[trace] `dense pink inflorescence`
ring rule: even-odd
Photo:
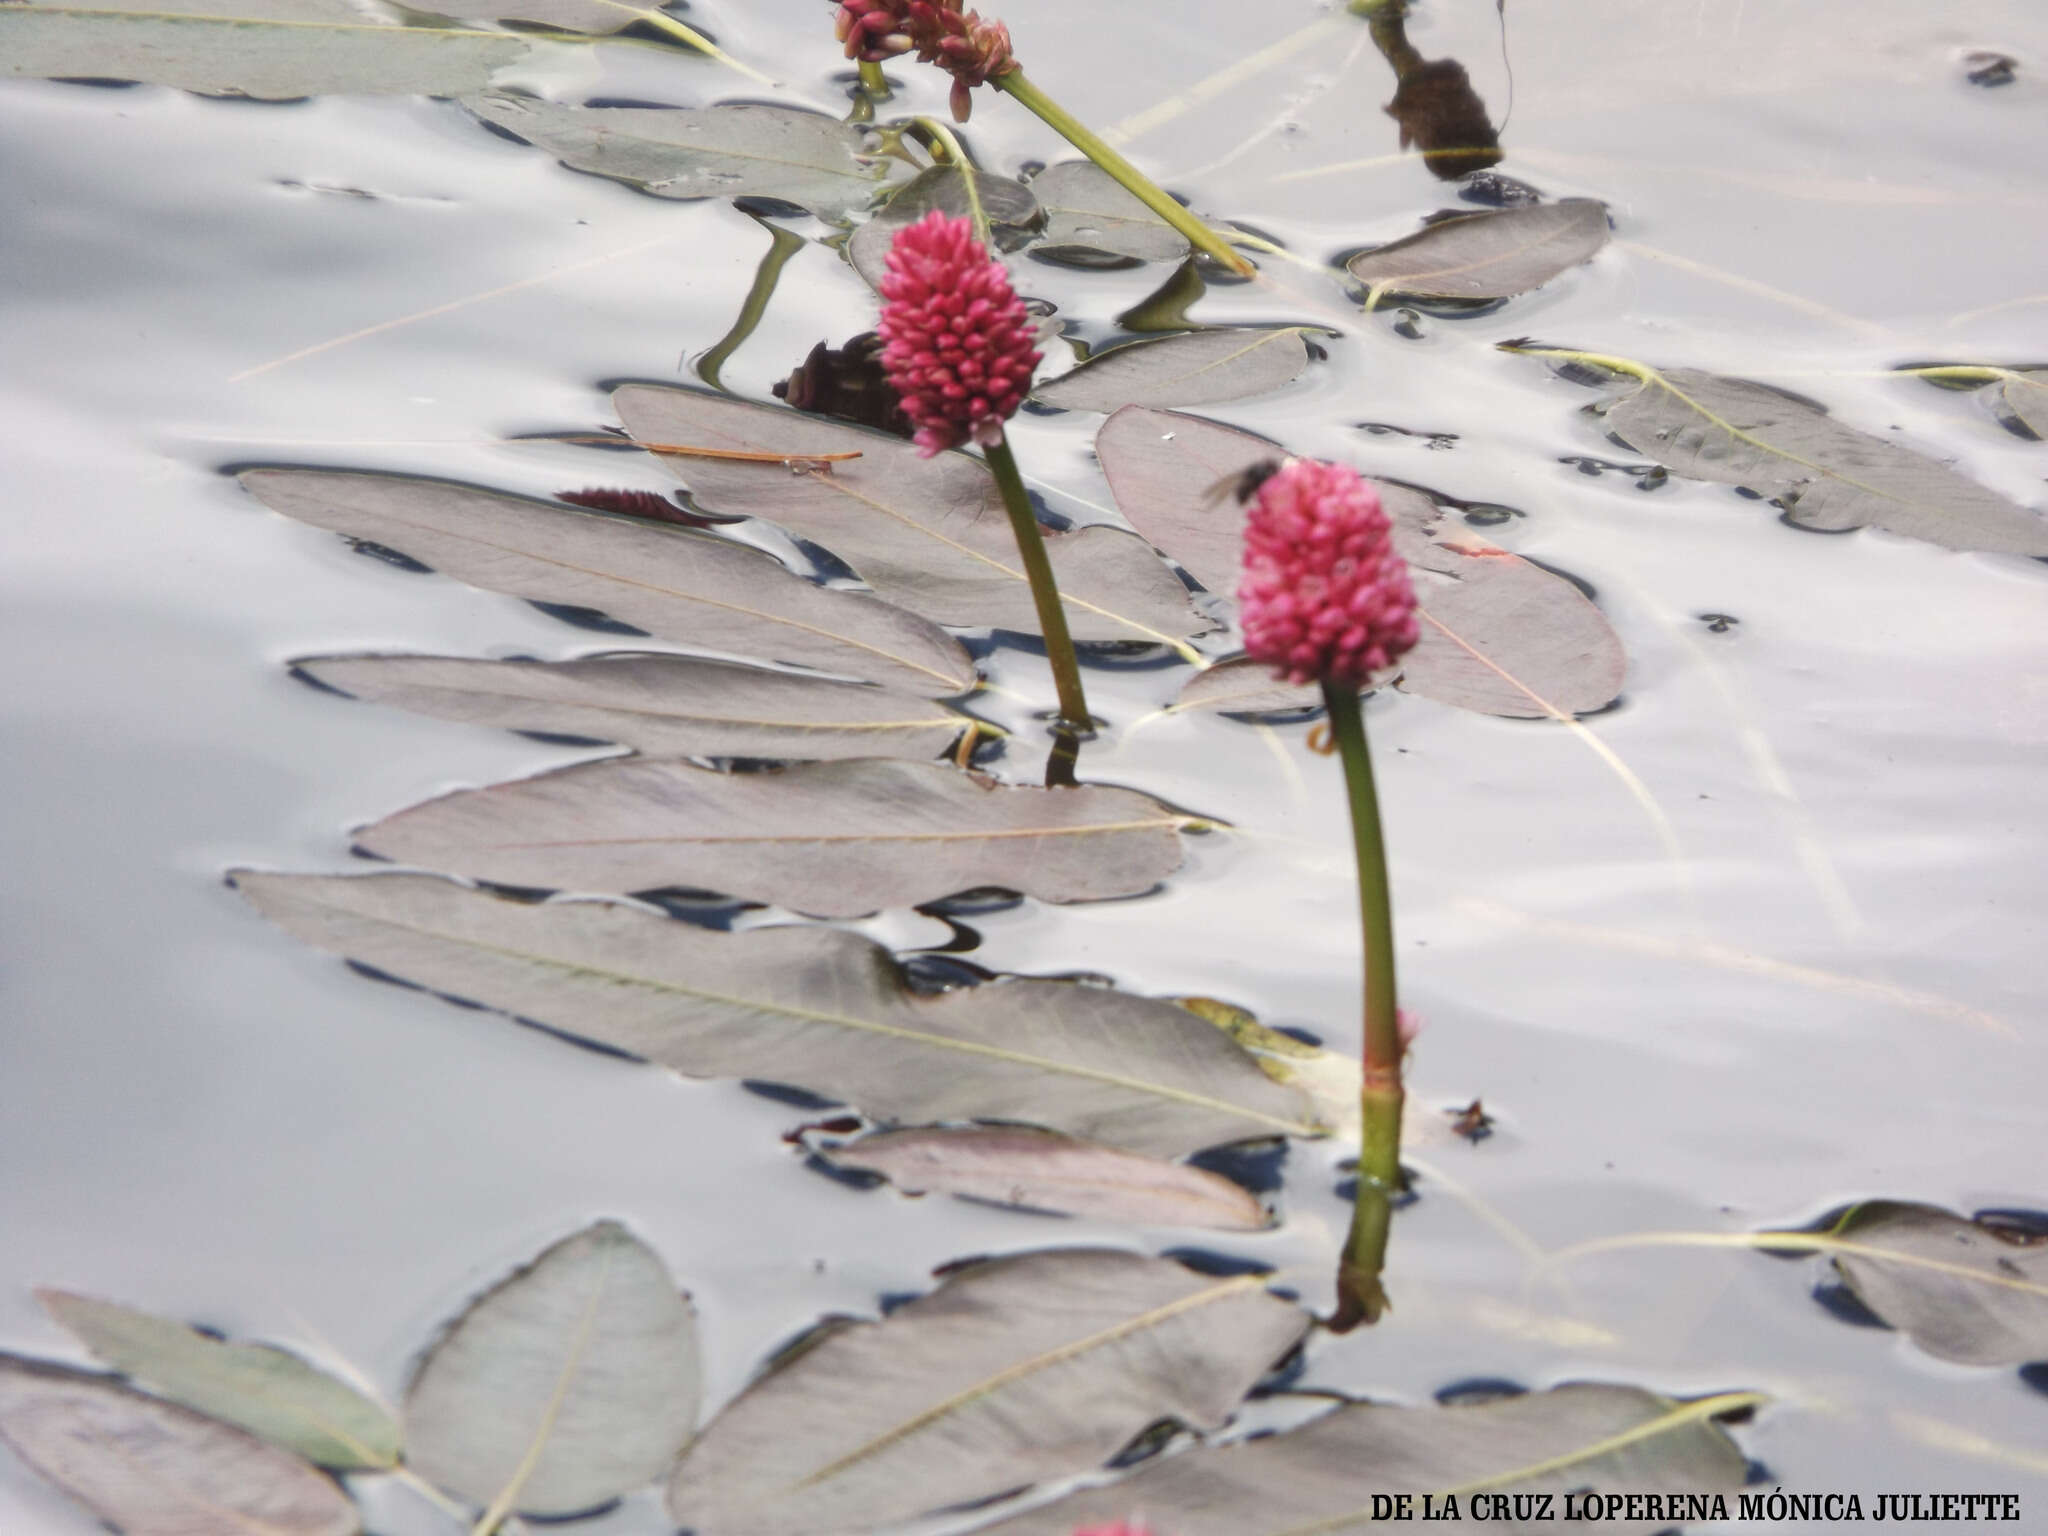
[[[1034,347],[1035,330],[1022,301],[1013,292],[1005,270],[974,237],[971,222],[936,211],[897,232],[879,289],[885,302],[877,330],[885,344],[880,359],[915,429],[915,439],[924,458],[971,440],[987,446],[1001,440],[1002,424],[1021,405],[1040,354]]]
[[[1416,603],[1406,564],[1391,545],[1391,525],[1372,486],[1349,468],[1318,461],[1291,459],[1259,486],[1246,526],[1244,572],[1239,593],[1247,655],[1275,666],[1291,681],[1362,685],[1413,646],[1418,638]]]
[[[845,45],[846,57],[877,62],[915,48],[920,61],[935,63],[955,76],[950,103],[955,121],[967,122],[971,107],[970,88],[1017,68],[1006,26],[955,6],[926,0],[843,0],[836,16],[836,34]]]

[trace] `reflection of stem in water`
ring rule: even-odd
[[[1195,246],[1240,276],[1252,276],[1256,269],[1203,221],[1164,192],[1115,149],[1039,90],[1019,67],[991,78],[989,83],[1013,97],[1060,134]]]
[[[1089,732],[1091,726],[1076,656],[1050,562],[1036,516],[1006,438],[1001,435],[984,449],[985,458],[1000,489],[1033,596],[1057,690],[1061,733],[1070,738]],[[1066,771],[1071,775],[1072,751],[1067,751]]]
[[[1373,40],[1396,74],[1397,93],[1384,110],[1400,124],[1400,147],[1420,146],[1426,166],[1440,179],[1454,180],[1473,170],[1495,165],[1502,159],[1498,136],[1485,105],[1473,89],[1465,68],[1453,59],[1425,60],[1405,37],[1406,0],[1353,0],[1352,11],[1366,17]]]
[[[1357,867],[1364,962],[1364,1043],[1361,1088],[1361,1139],[1354,1212],[1338,1275],[1338,1308],[1330,1326],[1336,1331],[1376,1321],[1388,1304],[1381,1282],[1394,1197],[1400,1190],[1399,1144],[1403,1104],[1402,1051],[1396,996],[1390,895],[1380,817],[1362,711],[1355,687],[1326,681],[1323,691],[1331,728],[1345,774]]]
[[[793,255],[806,244],[804,238],[780,227],[757,219],[771,235],[771,246],[763,256],[744,304],[732,327],[723,338],[702,356],[695,367],[697,375],[714,389],[725,390],[719,375],[723,365],[756,329],[774,292],[784,267]]]

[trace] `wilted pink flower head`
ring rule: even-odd
[[[987,446],[1000,440],[1002,424],[1021,405],[1040,354],[1034,347],[1035,332],[1022,301],[1014,294],[1003,266],[989,257],[966,218],[952,218],[936,209],[896,234],[879,289],[885,302],[877,329],[885,344],[880,359],[915,429],[914,436],[924,458],[971,440]]]
[[[950,105],[955,121],[967,122],[971,107],[970,88],[1017,68],[1006,27],[953,5],[926,0],[842,0],[835,25],[848,58],[877,62],[915,48],[920,62],[934,62],[955,76]]]
[[[1415,598],[1405,561],[1392,549],[1390,522],[1373,487],[1348,467],[1313,460],[1290,459],[1260,484],[1246,526],[1244,572],[1239,593],[1247,655],[1277,667],[1290,681],[1362,684],[1412,647],[1418,638]]]

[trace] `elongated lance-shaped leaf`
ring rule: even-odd
[[[429,656],[349,656],[302,659],[293,670],[339,692],[447,720],[613,741],[652,755],[822,760],[861,757],[933,758],[974,721],[909,693],[697,658],[649,654],[618,654],[557,663],[505,662]]]
[[[1631,360],[1588,354],[1552,353],[1618,369],[1637,380],[1635,388],[1606,406],[1603,425],[1627,445],[1689,478],[1739,485],[1782,502],[1788,522],[1829,532],[1871,525],[1953,549],[2048,556],[2048,514],[2021,507],[1938,462],[1832,420],[1821,408],[1761,384],[1691,369],[1657,370]],[[1524,349],[1543,356],[1549,349]]]
[[[305,941],[424,986],[530,1019],[694,1076],[781,1080],[852,1103],[878,1119],[916,1124],[979,1119],[1034,1123],[1118,1147],[1167,1157],[1253,1137],[1321,1132],[1300,1093],[1274,1082],[1220,1031],[1176,1007],[1116,991],[1049,981],[1011,980],[929,996],[910,993],[888,951],[845,931],[804,926],[720,934],[620,905],[591,901],[518,904],[429,875],[298,876],[240,872],[234,882],[259,911]]]
[[[679,200],[763,195],[798,203],[830,222],[867,207],[887,184],[891,170],[901,164],[867,152],[865,131],[822,115],[782,106],[729,104],[702,108],[575,107],[524,96],[484,95],[464,102],[478,116],[554,154],[572,168],[629,182],[654,195]]]
[[[1040,249],[1045,255],[1072,260],[1104,257],[1146,261],[1182,261],[1190,252],[1187,239],[1092,161],[1080,160],[1050,166],[1029,184],[1048,216]]]
[[[780,465],[669,455],[662,459],[708,510],[764,517],[832,551],[884,597],[941,623],[1039,633],[1036,611],[994,479],[981,460],[956,452],[922,459],[913,445],[896,438],[793,412],[686,390],[629,385],[615,392],[614,403],[629,431],[640,441],[789,455],[858,451],[861,457],[795,476]],[[1085,641],[1177,641],[1208,628],[1180,583],[1144,543],[1117,529],[1096,526],[1044,534],[1073,637]]]
[[[357,1536],[363,1528],[356,1508],[336,1484],[299,1457],[182,1406],[144,1395],[112,1379],[0,1353],[0,1439],[40,1474],[128,1536]]]
[[[678,1464],[668,1491],[671,1516],[700,1536],[804,1536],[858,1532],[1101,1464],[1150,1424],[1169,1418],[1203,1430],[1219,1427],[1248,1388],[1307,1330],[1308,1314],[1267,1292],[1262,1276],[1206,1277],[1166,1260],[1119,1252],[1075,1249],[1041,1252],[984,1264],[950,1276],[936,1291],[876,1322],[834,1332],[755,1383],[708,1426]]]
[[[566,46],[502,32],[384,26],[365,18],[338,19],[331,5],[264,4],[262,0],[232,0],[217,15],[201,0],[186,14],[175,10],[0,4],[0,77],[119,79],[269,100],[333,93],[455,95],[486,90],[500,71]]]
[[[2013,416],[2039,439],[2048,440],[2048,369],[2007,372],[2000,383],[2002,400]]]
[[[713,890],[818,916],[847,917],[935,900],[965,890],[995,885],[1054,902],[1136,895],[1155,886],[1181,863],[1179,829],[1190,820],[1140,792],[1094,785],[1051,788],[1007,785],[942,764],[855,760],[740,774],[720,773],[672,761],[605,760],[481,790],[456,792],[389,817],[358,834],[359,845],[390,859],[505,883],[554,889],[630,893],[674,886]]]
[[[1609,238],[1606,208],[1596,200],[1570,199],[1561,202],[1471,214],[1438,222],[1416,234],[1356,256],[1347,265],[1352,276],[1369,286],[1368,307],[1375,307],[1384,294],[1475,300],[1511,297],[1537,287],[1596,254]]]
[[[1041,403],[1062,408],[1110,412],[1126,405],[1162,406],[1209,404],[1265,393],[1291,382],[1308,368],[1309,357],[1300,330],[1220,327],[1119,346],[1099,354],[1063,376],[1038,386],[1032,394]]]
[[[474,1301],[425,1356],[408,1390],[405,1406],[406,1459],[421,1476],[496,1513],[569,1514],[590,1509],[658,1477],[695,1428],[699,1394],[699,1360],[693,1311],[658,1255],[615,1222],[602,1221],[551,1246],[531,1263]]]
[[[1969,1365],[2010,1365],[2048,1358],[2048,1242],[2037,1232],[1967,1219],[1933,1206],[1883,1201],[1858,1206],[1826,1232],[1839,1243],[1824,1249],[1852,1291],[1871,1311],[1937,1358]]]
[[[1021,1127],[926,1128],[874,1133],[821,1154],[834,1165],[883,1175],[907,1194],[938,1192],[1073,1216],[1151,1226],[1186,1226],[1235,1231],[1262,1230],[1273,1223],[1259,1200],[1238,1184],[1202,1169],[1135,1154],[1046,1131]]]
[[[973,166],[934,165],[900,187],[881,210],[855,230],[846,244],[846,257],[869,287],[878,289],[895,236],[904,227],[937,210],[955,218],[971,216],[967,182],[972,175],[974,195],[999,247],[1007,250],[1023,239],[1027,231],[1043,223],[1044,214],[1030,188],[1010,177],[990,175]]]
[[[1620,691],[1626,664],[1620,641],[1599,611],[1571,582],[1448,526],[1445,514],[1427,495],[1410,487],[1376,481],[1398,552],[1408,561],[1421,610],[1420,640],[1398,665],[1401,690],[1483,713],[1523,718],[1604,708]],[[1129,407],[1114,414],[1097,435],[1097,453],[1119,507],[1136,528],[1215,593],[1234,594],[1241,573],[1245,511],[1230,489],[1247,468],[1284,457],[1284,450],[1264,438],[1181,413]],[[1198,678],[1183,703],[1249,714],[1315,706],[1318,690],[1261,684],[1248,670],[1219,678]]]
[[[374,474],[258,468],[241,473],[242,484],[269,507],[298,520],[399,550],[459,581],[530,600],[596,608],[667,641],[810,666],[870,681],[940,694],[967,691],[975,681],[971,662],[959,644],[923,618],[862,595],[827,590],[804,580],[761,552],[698,531],[669,528],[442,481]]]
[[[53,1289],[37,1292],[45,1308],[101,1360],[180,1403],[252,1433],[321,1465],[345,1469],[393,1467],[399,1460],[399,1427],[380,1404],[294,1355],[273,1347],[221,1341],[178,1322],[92,1298]]]
[[[1711,1416],[1757,1405],[1757,1394],[1738,1393],[1681,1405],[1634,1386],[1583,1383],[1466,1406],[1413,1408],[1352,1403],[1288,1432],[1155,1460],[1128,1479],[1071,1497],[986,1528],[993,1536],[1054,1536],[1142,1511],[1148,1523],[1179,1536],[1357,1536],[1389,1525],[1372,1519],[1373,1496],[1434,1494],[1438,1516],[1447,1516],[1444,1497],[1456,1492],[1461,1513],[1440,1528],[1457,1532],[1550,1531],[1561,1521],[1564,1491],[1731,1495],[1745,1482],[1746,1458]],[[1521,1517],[1476,1515],[1473,1499],[1490,1493],[1551,1494],[1548,1519],[1530,1502]],[[1614,1518],[1599,1527],[1640,1536],[1669,1529],[1673,1520]]]

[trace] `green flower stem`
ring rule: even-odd
[[[882,101],[891,99],[893,92],[887,81],[880,63],[862,59],[858,64],[860,83],[872,101]]]
[[[757,218],[771,235],[771,244],[758,266],[752,286],[732,327],[721,340],[705,353],[695,366],[697,375],[714,389],[725,391],[720,375],[723,365],[752,334],[763,317],[787,262],[808,243],[803,237]]]
[[[1339,1311],[1332,1327],[1375,1321],[1388,1305],[1380,1281],[1388,1241],[1392,1199],[1400,1190],[1399,1148],[1403,1106],[1402,1053],[1397,1010],[1391,902],[1380,816],[1361,706],[1355,686],[1325,680],[1323,689],[1331,730],[1345,773],[1357,866],[1364,962],[1364,1045],[1361,1090],[1361,1142],[1353,1217],[1339,1274]]]
[[[1034,512],[1006,437],[1002,437],[984,448],[985,457],[1001,491],[1035,603],[1057,689],[1061,725],[1073,733],[1088,733],[1091,725],[1077,661],[1046,547]]]
[[[643,8],[628,6],[638,19],[689,47],[765,86],[780,88],[781,83],[722,50],[698,32],[659,9],[651,7]]]
[[[943,154],[945,163],[951,164],[960,176],[975,236],[992,259],[996,256],[996,246],[990,221],[979,196],[977,178],[979,173],[954,135],[946,125],[928,116],[920,116],[914,120]],[[935,163],[939,161],[939,153],[934,152]]]
[[[1112,147],[1040,91],[1018,67],[989,79],[990,84],[1017,99],[1191,242],[1237,274],[1248,277],[1256,274],[1253,265],[1233,249],[1213,230],[1156,185]]]

